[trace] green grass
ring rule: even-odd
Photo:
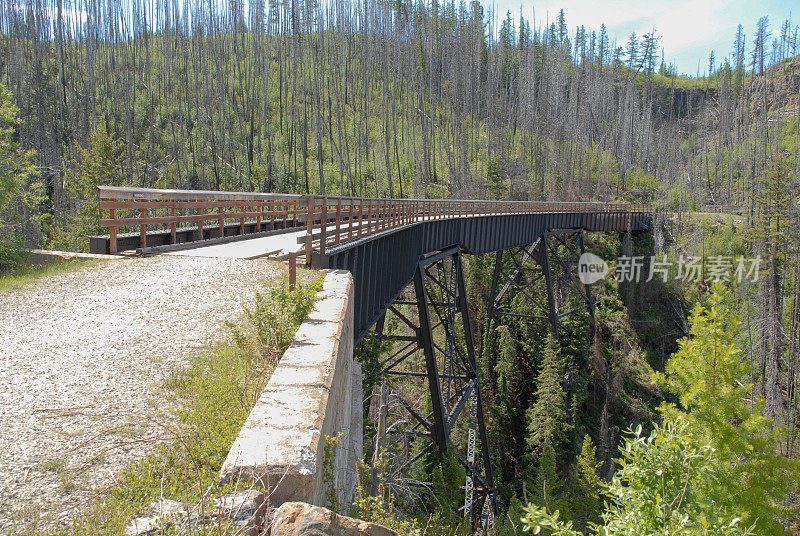
[[[165,383],[166,392],[171,396],[178,425],[172,438],[159,444],[150,455],[132,463],[117,476],[114,484],[96,496],[85,511],[76,517],[70,529],[58,532],[32,529],[31,534],[89,535],[120,535],[134,516],[147,514],[147,508],[159,497],[179,501],[200,513],[211,511],[213,499],[235,488],[249,488],[249,482],[219,483],[218,475],[229,449],[284,351],[292,341],[299,325],[311,310],[322,282],[320,277],[309,283],[299,282],[297,290],[289,291],[286,281],[257,294],[238,321],[227,323],[231,336],[196,356],[187,368],[172,375]],[[194,527],[192,534],[233,534],[224,522]],[[163,534],[179,534],[178,526],[164,530]],[[58,460],[47,464],[50,470],[59,470]]]
[[[23,263],[16,266],[7,272],[0,275],[0,292],[20,290],[27,285],[45,277],[78,270],[93,266],[103,261],[88,259],[82,260],[69,260],[57,261],[41,265],[36,265],[28,263]]]

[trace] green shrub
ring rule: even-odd
[[[643,435],[640,426],[625,439],[621,451],[620,468],[614,476],[607,492],[609,498],[600,525],[589,524],[591,533],[606,536],[625,536],[634,534],[644,536],[728,536],[752,534],[737,515],[709,498],[709,490],[726,486],[715,460],[715,451],[710,445],[696,440],[688,430],[688,423],[680,420],[667,420],[663,426],[656,426],[649,435]],[[555,536],[581,536],[571,522],[561,521],[558,510],[550,514],[545,508],[532,505],[526,506],[522,522],[523,530],[538,534],[542,532]]]
[[[15,139],[16,126],[21,123],[18,108],[12,103],[12,94],[4,85],[0,84],[0,273],[4,273],[20,263],[23,244],[23,231],[29,224],[38,221],[33,212],[44,197],[44,187],[36,178],[36,169],[32,163],[34,152],[24,150]]]
[[[24,244],[21,237],[6,238],[0,235],[0,275],[6,274],[12,272],[20,266],[24,261],[27,255],[24,249]]]

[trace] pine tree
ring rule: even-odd
[[[627,47],[625,51],[627,59],[627,65],[629,69],[634,69],[638,71],[638,45],[638,40],[636,36],[635,32],[632,32],[629,38]]]
[[[764,16],[759,19],[756,30],[756,36],[754,40],[754,48],[751,55],[751,66],[754,74],[763,75],[764,73],[766,58],[765,59],[766,40],[768,36],[768,30],[769,20],[767,16]]]
[[[513,379],[516,369],[515,365],[516,357],[516,349],[514,341],[507,326],[500,326],[495,330],[499,333],[498,354],[496,369],[498,385],[498,392],[502,394],[507,393],[508,387]]]
[[[545,442],[542,451],[542,455],[539,461],[532,489],[532,494],[535,502],[544,506],[548,511],[553,512],[557,511],[561,512],[562,517],[568,517],[568,499],[565,492],[563,479],[559,476],[557,467],[556,454],[549,442]]]
[[[602,463],[597,461],[596,454],[596,449],[589,435],[585,435],[580,456],[577,458],[576,467],[577,472],[576,483],[572,493],[571,508],[576,525],[579,530],[584,530],[589,522],[599,522],[603,501],[603,494],[607,487],[606,482],[598,475]]]
[[[566,398],[562,382],[564,371],[564,360],[561,354],[558,341],[551,332],[546,339],[541,368],[537,380],[536,400],[534,404],[528,411],[528,445],[536,452],[542,452],[546,444],[550,445],[556,452],[561,453],[571,428],[566,411]]]
[[[760,414],[760,404],[753,407],[748,402],[752,395],[749,366],[741,356],[736,344],[740,323],[732,305],[729,291],[718,281],[713,287],[709,309],[697,304],[690,316],[690,336],[679,341],[680,349],[667,361],[666,374],[656,374],[656,381],[669,392],[678,396],[681,409],[665,404],[660,409],[668,420],[688,419],[690,433],[700,441],[708,441],[715,450],[715,464],[725,486],[711,489],[708,494],[713,501],[726,507],[728,511],[741,513],[747,525],[755,523],[757,534],[785,534],[778,519],[787,513],[782,504],[800,475],[798,464],[777,454],[777,434],[770,422]]]
[[[754,197],[755,211],[752,227],[748,229],[747,236],[755,251],[764,257],[761,280],[765,322],[764,339],[759,355],[757,371],[757,385],[766,396],[766,415],[777,421],[783,419],[786,409],[781,383],[783,361],[783,326],[784,316],[782,295],[784,290],[787,259],[797,238],[794,212],[798,198],[798,188],[793,178],[790,159],[778,153],[768,160],[765,175],[757,179],[756,186],[757,193]]]
[[[79,157],[72,164],[73,172],[69,174],[64,186],[74,207],[63,221],[58,222],[58,227],[52,240],[54,246],[81,251],[88,251],[88,236],[92,234],[102,234],[103,230],[99,225],[98,219],[97,190],[98,185],[132,186],[131,181],[127,179],[123,168],[125,161],[125,150],[124,143],[116,139],[109,133],[105,123],[101,122],[91,133],[89,147],[78,147]]]

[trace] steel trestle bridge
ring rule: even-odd
[[[109,235],[89,239],[94,253],[147,252],[241,239],[297,234],[296,248],[285,251],[284,257],[297,258],[311,268],[348,270],[354,281],[354,338],[357,343],[366,337],[389,343],[391,350],[365,366],[382,379],[376,446],[393,452],[391,481],[401,486],[424,483],[415,478],[410,468],[432,451],[455,457],[466,473],[462,513],[485,528],[492,525],[496,504],[484,409],[463,267],[463,256],[496,252],[487,313],[489,323],[499,324],[507,316],[526,316],[547,322],[557,337],[573,336],[563,322],[566,316],[579,313],[593,315],[591,290],[577,280],[577,260],[584,251],[584,232],[634,233],[652,230],[652,214],[647,210],[616,202],[544,202],[425,199],[389,199],[99,187],[100,225],[109,229]],[[524,314],[512,311],[509,301],[519,294],[530,304]],[[419,401],[418,392],[427,392],[430,396]],[[387,404],[397,410],[388,413]]]

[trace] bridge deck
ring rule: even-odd
[[[226,243],[206,245],[199,241],[195,247],[175,251],[164,251],[168,255],[246,259],[252,259],[268,257],[278,259],[284,259],[291,253],[302,253],[304,245],[297,240],[304,238],[306,234],[306,229],[298,231],[291,231],[275,235],[252,238],[246,238]]]
[[[118,251],[117,229],[139,228],[139,247],[144,251],[150,246],[149,235],[159,233],[160,245],[166,237],[172,244],[195,240],[203,247],[175,254],[203,257],[252,258],[271,256],[281,258],[293,253],[304,253],[306,265],[317,268],[344,269],[353,273],[355,304],[355,340],[360,339],[410,281],[422,256],[456,246],[469,253],[481,254],[533,243],[548,230],[579,229],[590,231],[640,231],[650,229],[650,213],[635,210],[627,203],[603,202],[522,202],[438,199],[375,199],[225,192],[172,191],[133,188],[100,187],[100,211],[108,211],[110,217],[99,221],[111,230],[108,238],[94,237],[99,253]],[[230,243],[209,245],[204,239],[211,238],[222,241],[243,237],[249,233],[255,238]]]

